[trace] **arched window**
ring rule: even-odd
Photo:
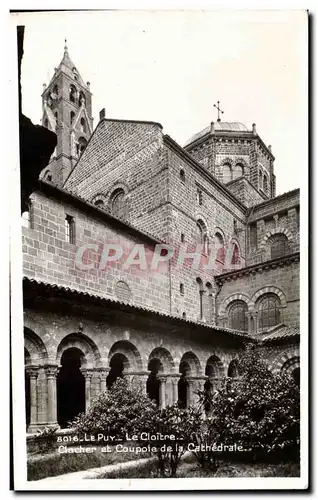
[[[79,104],[81,105],[85,105],[85,96],[83,92],[81,91],[79,94]]]
[[[72,70],[73,72],[73,76],[76,81],[78,80],[78,75],[77,71],[75,67],[74,66]]]
[[[69,98],[71,102],[76,103],[77,92],[75,87],[74,85],[70,85],[69,92]]]
[[[259,172],[259,189],[263,189],[263,175],[261,169]]]
[[[240,265],[240,254],[238,246],[236,243],[234,243],[233,248],[233,250],[231,262],[232,265]]]
[[[214,305],[213,288],[211,284],[212,283],[207,282],[206,284],[207,294],[206,300],[207,308],[207,314],[206,312],[207,319],[209,323],[212,323],[214,318]]]
[[[248,322],[247,313],[248,309],[247,305],[244,301],[240,300],[235,300],[230,304],[228,312],[229,316],[229,328],[239,331],[247,332],[248,328]]]
[[[104,206],[104,201],[102,199],[98,199],[94,201],[94,205],[100,208],[103,208]]]
[[[85,119],[82,117],[80,121],[81,129],[82,132],[85,133],[86,133],[87,130],[86,123]]]
[[[204,289],[202,280],[199,278],[197,278],[196,281],[198,285],[199,293],[199,319],[202,320],[203,318],[203,299]]]
[[[57,99],[59,95],[59,92],[58,87],[56,84],[53,88],[53,90],[51,95],[53,99]]]
[[[77,144],[77,153],[79,157],[83,152],[85,149],[87,144],[87,140],[83,137],[80,137]]]
[[[70,125],[72,125],[74,121],[75,116],[75,112],[71,111],[70,114]]]
[[[270,239],[271,260],[272,259],[273,259],[281,257],[287,254],[288,252],[288,240],[286,236],[287,235],[282,234],[278,233],[280,234],[273,235]]]
[[[114,191],[114,192],[111,197],[111,211],[113,215],[119,218],[125,218],[126,214],[125,193],[123,189],[119,188]]]
[[[179,172],[180,178],[180,179],[184,184],[185,182],[185,173],[183,169],[180,169],[180,174]]]
[[[263,190],[266,194],[268,190],[268,180],[266,175],[264,173],[263,182]]]
[[[44,179],[50,182],[51,180],[52,182],[52,175],[50,171],[47,171],[45,174]]]
[[[205,225],[203,221],[201,219],[197,221],[198,237],[198,243],[202,245],[203,245],[203,253],[207,254],[208,252],[208,243],[207,230]]]
[[[215,235],[216,255],[216,261],[222,264],[226,263],[225,262],[225,250],[224,241],[222,236],[220,233],[216,233]]]
[[[239,163],[237,163],[234,168],[233,175],[233,179],[236,179],[242,177],[244,172],[243,165]]]
[[[279,297],[274,294],[266,294],[259,299],[258,304],[258,330],[262,332],[267,330],[269,328],[278,324],[281,322],[281,306]]]
[[[231,166],[229,163],[225,163],[223,166],[223,183],[227,183],[231,181],[232,179],[232,171]]]

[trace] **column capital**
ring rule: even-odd
[[[94,371],[94,369],[88,368],[80,368],[81,373],[84,375],[85,379],[91,379],[93,375]]]
[[[29,365],[25,366],[25,371],[29,376],[31,378],[36,378],[38,377],[39,365]]]
[[[157,379],[161,382],[165,383],[167,380],[168,375],[164,374],[160,375],[157,375]]]
[[[61,366],[48,364],[44,366],[46,374],[48,378],[55,378],[59,371],[60,367]]]
[[[110,368],[105,368],[99,367],[101,368],[96,368],[95,371],[98,372],[100,379],[104,379],[107,378],[108,375],[110,371]]]

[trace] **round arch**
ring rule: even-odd
[[[238,360],[237,358],[233,358],[229,363],[227,370],[227,376],[233,378],[234,378],[238,377],[239,373]]]
[[[224,363],[222,361],[217,355],[213,354],[208,359],[206,363],[205,371],[205,375],[210,378],[220,378],[224,377],[225,373]]]
[[[179,371],[181,374],[184,370],[186,376],[199,376],[202,374],[202,370],[200,362],[198,358],[192,351],[187,351],[189,352],[184,353],[180,361],[179,367]]]
[[[260,244],[260,250],[265,250],[267,244],[269,239],[273,236],[277,234],[282,234],[286,236],[288,240],[289,244],[292,241],[293,237],[291,233],[288,229],[281,227],[277,227],[266,233],[262,240]]]
[[[222,316],[226,314],[226,311],[232,302],[238,300],[242,301],[246,303],[248,307],[248,310],[251,311],[254,309],[254,302],[245,294],[240,293],[236,293],[231,295],[222,301],[221,306],[220,304],[219,315],[221,315]]]
[[[234,163],[232,158],[230,157],[226,157],[218,164],[221,166],[225,166],[223,165],[228,164],[232,167],[230,168],[233,168],[233,163]]]
[[[37,365],[41,365],[45,364],[48,358],[48,354],[45,345],[41,339],[34,331],[27,327],[24,327],[24,343],[25,349],[28,353],[29,357],[27,358],[29,363]]]
[[[70,348],[77,348],[83,353],[82,366],[85,366],[86,368],[101,367],[101,358],[99,350],[94,341],[84,334],[76,333],[71,333],[63,338],[60,343],[57,349],[56,357],[56,361],[58,365],[60,365],[62,356],[65,351]]]
[[[107,192],[105,196],[105,198],[108,204],[111,201],[113,194],[119,190],[123,190],[125,194],[126,197],[129,192],[129,185],[124,182],[115,182]]]
[[[276,373],[282,370],[286,370],[290,373],[294,369],[300,367],[300,355],[298,346],[288,350],[276,357],[270,365],[270,368],[272,372]]]
[[[160,363],[165,374],[166,373],[174,373],[176,372],[175,365],[173,358],[170,352],[166,349],[162,347],[156,347],[150,354],[148,360],[148,365],[153,359],[157,359]]]
[[[93,205],[97,205],[96,201],[97,202],[102,201],[104,206],[106,207],[107,202],[107,198],[104,193],[98,193],[92,198],[91,202]]]
[[[285,296],[284,292],[280,289],[274,286],[267,286],[269,287],[264,287],[260,289],[252,296],[251,301],[255,304],[256,302],[262,295],[271,293],[277,295],[279,298],[281,303],[281,307],[287,307],[286,297]]]
[[[114,343],[109,352],[108,357],[108,364],[110,365],[111,360],[114,355],[122,355],[128,361],[125,361],[125,371],[129,370],[132,371],[142,371],[143,367],[141,355],[135,345],[130,342],[126,340],[121,340]]]

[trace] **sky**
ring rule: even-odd
[[[193,11],[115,11],[52,13],[29,13],[12,15],[14,24],[25,24],[24,55],[22,65],[22,110],[36,124],[40,124],[43,83],[48,84],[63,56],[65,37],[70,56],[85,82],[91,81],[94,127],[98,122],[99,111],[104,107],[108,118],[156,121],[162,124],[164,133],[168,134],[182,146],[190,136],[217,120],[217,112],[213,105],[219,100],[223,112],[222,121],[240,121],[250,129],[255,122],[257,131],[266,144],[271,145],[275,160],[277,195],[300,186],[301,177],[307,170],[308,113],[307,74],[307,17],[305,11]]]

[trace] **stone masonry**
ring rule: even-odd
[[[43,94],[43,124],[58,134],[57,148],[30,198],[30,210],[22,231],[25,321],[26,410],[28,431],[57,424],[62,427],[79,411],[85,411],[100,392],[107,390],[119,375],[150,395],[162,407],[173,402],[188,406],[196,401],[196,391],[208,386],[218,387],[223,376],[233,376],[233,364],[248,342],[262,349],[270,370],[288,370],[297,380],[299,365],[299,189],[275,197],[274,157],[270,146],[266,146],[253,125],[251,130],[237,122],[216,122],[194,136],[182,147],[164,133],[161,125],[155,122],[109,119],[101,112],[99,123],[93,131],[90,85],[85,83],[71,60],[66,46],[64,56]],[[153,270],[152,262],[171,250],[173,254]]]

